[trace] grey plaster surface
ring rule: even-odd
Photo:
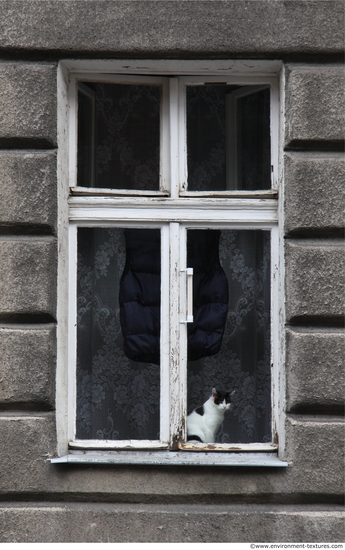
[[[342,0],[206,0],[202,1],[72,0],[7,0],[0,3],[0,50],[5,60],[0,63],[0,222],[3,227],[21,227],[22,235],[0,237],[0,498],[0,542],[161,542],[344,541],[344,515],[340,506],[344,484],[344,423],[337,413],[341,400],[343,334],[337,327],[343,311],[344,249],[340,239],[300,239],[309,231],[318,231],[320,236],[341,226],[343,215],[340,200],[344,178],[343,162],[336,153],[320,154],[321,149],[337,150],[344,137],[344,71],[336,62],[343,53],[344,4]],[[287,468],[97,466],[52,464],[49,460],[57,455],[54,376],[56,353],[55,329],[57,278],[57,245],[55,237],[39,234],[56,231],[56,157],[57,133],[56,69],[58,60],[65,58],[287,59],[285,94],[285,147],[314,150],[307,153],[285,153],[285,234],[290,237],[300,231],[299,240],[286,239],[285,283],[287,323],[300,322],[304,327],[286,327],[286,371],[287,391],[286,452]],[[32,229],[37,236],[23,236]]]
[[[0,155],[0,224],[6,226],[26,225],[29,231],[32,225],[51,232],[56,231],[57,201],[56,160],[56,153],[52,151],[21,151],[15,150],[9,151],[1,150]]]
[[[286,315],[288,322],[293,318],[307,322],[309,317],[324,317],[339,320],[344,314],[344,284],[345,252],[342,240],[309,240],[286,241],[285,254],[286,263],[285,267],[286,279],[285,287],[286,303]]]
[[[259,57],[265,54],[278,58],[289,53],[314,53],[343,54],[344,5],[340,0],[305,0],[301,1],[265,0],[256,1],[244,0],[163,1],[107,0],[100,2],[96,0],[51,0],[43,2],[39,0],[8,0],[0,4],[0,48],[9,51],[43,51],[68,56],[79,53],[103,56],[142,57],[203,57],[216,56],[229,58],[239,56]]]
[[[342,154],[298,153],[287,153],[284,158],[284,182],[285,194],[284,198],[285,226],[285,233],[307,230],[312,230],[320,232],[334,231],[335,229],[344,228],[345,222],[345,212],[344,208],[345,200],[345,159]]]
[[[141,466],[63,465],[51,464],[50,459],[56,452],[54,413],[14,413],[0,415],[0,440],[8,443],[0,448],[0,495],[15,500],[29,494],[43,496],[47,499],[82,500],[149,503],[158,502],[200,503],[285,502],[301,503],[332,498],[335,503],[343,496],[343,451],[344,425],[342,419],[335,417],[288,417],[286,426],[287,452],[288,466],[284,468],[269,468],[207,467],[201,468],[163,466],[145,467]]]
[[[49,315],[54,319],[56,315],[56,301],[57,249],[56,240],[52,237],[41,238],[27,237],[16,237],[14,238],[4,238],[0,240],[0,317],[9,314],[22,314]]]
[[[343,92],[345,84],[345,74],[342,65],[310,65],[306,66],[295,64],[285,66],[286,83],[285,90],[285,145],[293,145],[304,140],[309,140],[318,142],[343,141],[345,128],[345,97]]]
[[[308,542],[343,541],[344,533],[344,513],[340,506],[272,506],[234,505],[230,506],[194,505],[147,505],[109,504],[59,504],[49,503],[42,505],[6,503],[0,507],[0,521],[3,527],[0,537],[1,542],[93,542],[206,542],[210,543],[225,542]]]
[[[28,407],[53,408],[55,403],[55,394],[56,346],[55,327],[43,325],[24,326],[19,324],[8,326],[0,326],[0,407],[9,407],[13,408]]]
[[[0,62],[0,140],[7,140],[7,144],[16,145],[19,140],[42,140],[53,146],[56,145],[56,128],[57,112],[56,89],[56,65],[35,63],[15,62],[5,62]],[[40,5],[46,9],[46,1]],[[2,3],[0,11],[5,7]],[[21,7],[28,3],[24,2]],[[27,4],[26,9],[30,8]],[[26,26],[22,27],[27,30]]]
[[[287,411],[296,410],[323,409],[332,411],[332,407],[341,407],[344,402],[345,376],[344,368],[345,348],[345,335],[343,331],[334,329],[326,329],[322,330],[317,328],[306,330],[289,327],[286,331],[286,365],[287,387]]]
[[[343,417],[313,416],[301,416],[297,415],[286,418],[287,459],[291,465],[291,474],[294,480],[294,489],[296,493],[308,494],[317,486],[319,494],[336,494],[344,484],[344,437],[345,433]],[[339,490],[335,489],[338,484]]]

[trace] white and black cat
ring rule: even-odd
[[[231,405],[231,400],[235,392],[230,393],[230,392],[219,391],[213,388],[211,397],[200,407],[199,407],[187,416],[187,441],[190,441],[206,443],[214,443],[218,429],[224,418],[225,412],[229,410]]]

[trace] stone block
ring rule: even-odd
[[[0,407],[23,408],[38,408],[50,409],[54,408],[55,398],[56,343],[55,327],[34,326],[26,328],[22,325],[8,327],[0,326]]]
[[[284,202],[285,210],[285,233],[310,230],[328,232],[344,227],[345,219],[344,205],[345,201],[345,160],[343,156],[334,156],[330,155],[289,153],[285,155],[284,164],[285,186]]]
[[[312,409],[342,408],[344,400],[345,374],[344,369],[345,345],[345,335],[341,330],[327,329],[311,329],[307,332],[301,329],[294,329],[288,328],[286,332],[286,369],[287,391],[287,407],[288,411],[300,409]]]
[[[0,239],[0,317],[7,319],[5,315],[26,314],[32,314],[55,317],[56,313],[56,283],[57,269],[56,256],[57,252],[56,239],[52,237],[41,238],[31,237],[16,238]],[[44,316],[43,320],[48,319]]]
[[[106,1],[90,0],[83,2],[72,0],[30,0],[29,4],[20,0],[8,0],[0,3],[0,49],[9,49],[56,52],[60,55],[78,53],[121,58],[131,57],[192,58],[228,58],[245,56],[250,59],[267,56],[276,59],[288,54],[343,54],[343,4],[341,0],[303,0],[291,2],[264,0],[257,2],[250,0],[205,0],[198,2],[165,0],[160,2],[149,0],[142,1],[128,0]]]
[[[57,98],[56,65],[19,62],[0,62],[0,141],[5,140],[10,146],[14,139],[14,145],[18,139],[24,139],[48,142],[56,146],[57,132]],[[31,11],[25,3],[25,12]]]
[[[32,225],[54,232],[56,228],[57,206],[56,158],[55,151],[39,152],[20,151],[0,151],[0,224],[7,226],[23,225],[28,226]]]
[[[24,492],[45,493],[53,489],[53,485],[50,481],[49,476],[51,470],[50,457],[54,454],[56,447],[56,439],[54,427],[54,413],[49,412],[37,414],[19,413],[3,413],[0,417],[0,439],[2,443],[0,453],[0,492],[4,492],[9,495],[13,495]]]
[[[340,320],[344,313],[344,282],[345,254],[343,242],[336,240],[287,241],[285,251],[285,267],[286,277],[285,281],[286,309],[286,315],[287,321],[307,321],[311,317],[315,317]]]
[[[290,478],[289,482],[294,488],[295,499],[300,495],[309,495],[317,493],[321,495],[340,495],[340,487],[344,486],[344,434],[344,417],[300,416],[292,416],[287,418],[286,425],[286,439],[287,459],[290,465],[288,474]]]
[[[41,504],[21,503],[2,503],[0,510],[1,525],[0,542],[50,543],[55,542],[66,542],[161,543],[183,543],[252,542],[253,540],[263,542],[306,542],[343,541],[344,533],[344,511],[338,506],[306,506],[234,505],[230,506],[180,505],[150,505],[91,503],[69,503],[62,505],[58,503]]]
[[[286,66],[285,111],[286,115],[285,132],[285,146],[292,146],[297,145],[302,141],[309,141],[318,142],[322,147],[322,142],[340,142],[344,141],[345,117],[345,97],[343,92],[345,84],[345,74],[342,65],[329,65],[305,66],[293,64]]]

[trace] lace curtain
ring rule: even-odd
[[[97,439],[159,439],[160,365],[129,360],[123,352],[123,339],[120,321],[119,290],[125,263],[125,243],[123,229],[78,228],[78,287],[77,378],[77,437]],[[257,442],[270,440],[270,249],[269,231],[222,231],[219,244],[219,259],[228,280],[229,298],[226,326],[220,351],[215,355],[188,363],[188,411],[202,404],[210,395],[213,387],[236,390],[232,411],[227,414],[217,438],[221,442]]]
[[[77,321],[77,437],[87,439],[159,439],[160,365],[132,361],[124,355],[120,316],[119,293],[121,276],[124,270],[126,257],[124,231],[119,229],[91,228],[79,228],[78,232]]]
[[[242,190],[261,190],[270,188],[270,92],[268,88],[263,90],[255,91],[255,87],[204,85],[204,86],[187,86],[187,113],[188,189],[192,191],[220,191],[228,188]],[[236,164],[237,181],[227,183],[227,172],[230,153],[227,132],[227,125],[232,123],[236,126],[232,141],[233,155],[232,159]],[[236,99],[234,111],[226,115],[226,105],[227,97],[239,90],[244,90],[244,96]]]
[[[161,85],[99,84],[83,83],[78,95],[78,185],[114,189],[158,190],[160,165],[159,151],[160,143]],[[218,191],[227,189],[227,156],[228,152],[227,132],[226,98],[237,90],[239,86],[225,86],[205,85],[187,87],[187,133],[188,189],[192,191]],[[270,189],[270,89],[255,91],[255,87],[240,87],[247,95],[236,100],[236,138],[237,180],[231,188],[245,190]]]
[[[82,89],[89,88],[95,99],[94,112],[91,104],[80,89],[78,96],[78,186],[90,186],[90,180],[94,181],[94,186],[100,188],[146,190],[159,190],[160,148],[160,129],[161,85],[99,84],[85,83]],[[90,132],[94,124],[94,174],[90,178],[90,157],[91,153]]]
[[[226,414],[216,440],[223,443],[236,443],[265,442],[271,440],[271,414],[270,347],[270,237],[268,231],[222,231],[219,246],[219,260],[228,280],[229,296],[227,319],[220,352],[214,355],[188,364],[188,414],[210,397],[213,387],[230,390],[236,390],[232,403],[231,412]]]
[[[159,439],[160,365],[130,360],[124,353],[120,318],[119,289],[126,258],[124,231],[119,229],[78,228],[77,421],[77,438],[96,439]],[[220,350],[217,354],[188,363],[188,412],[199,406],[210,396],[213,386],[236,391],[231,412],[227,414],[216,440],[223,442],[254,442],[269,441],[271,437],[270,418],[270,246],[269,231],[222,231],[219,244],[219,260],[228,280],[229,298],[225,330]],[[161,87],[151,85],[103,84],[85,83],[86,95],[79,91],[78,132],[78,185],[89,185],[90,180],[100,188],[159,189],[159,162]],[[188,185],[191,191],[226,189],[226,95],[236,91],[239,87],[207,85],[187,87]],[[270,186],[269,90],[260,90],[238,100],[238,115],[240,122],[237,134],[238,162],[242,176],[239,189],[264,189]],[[89,137],[94,127],[94,140]]]

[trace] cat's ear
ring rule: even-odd
[[[234,390],[230,393],[229,391],[229,395],[230,399],[231,400],[236,392],[236,390]]]
[[[215,400],[218,396],[217,392],[215,388],[213,388],[212,391],[212,396]]]

